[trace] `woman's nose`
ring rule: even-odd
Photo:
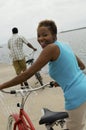
[[[44,38],[43,36],[40,36],[39,39],[41,42],[45,39]]]

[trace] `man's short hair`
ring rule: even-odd
[[[13,28],[12,29],[12,33],[14,34],[18,33],[18,29],[15,27]]]

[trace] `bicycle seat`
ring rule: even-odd
[[[26,63],[30,63],[33,62],[34,59],[33,58],[28,60],[27,59]]]
[[[55,122],[56,120],[65,119],[63,118],[68,118],[68,113],[66,112],[54,112],[46,108],[43,108],[44,114],[41,118],[39,122],[40,126],[42,124],[47,124]]]

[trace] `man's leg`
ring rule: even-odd
[[[13,61],[13,65],[16,73],[18,76],[21,72],[21,68],[19,62],[20,61]],[[21,86],[23,86],[23,83],[21,83]]]
[[[27,68],[25,58],[19,61],[19,63],[21,68],[21,72],[22,70],[24,72]],[[24,84],[26,87],[29,87],[29,85],[27,81],[25,81]]]
[[[21,72],[21,69],[19,63],[19,61],[13,61],[13,65],[16,73],[18,76]]]

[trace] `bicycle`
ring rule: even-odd
[[[28,65],[32,65],[33,64],[35,59],[34,58],[35,51],[32,51],[29,55],[28,57],[26,54],[26,60],[27,58],[26,62]],[[39,71],[35,73],[35,76],[38,81],[42,87],[43,83],[43,79]]]
[[[7,130],[35,130],[35,128],[29,116],[25,111],[24,108],[25,103],[28,97],[31,93],[31,92],[36,91],[43,88],[43,87],[50,86],[48,87],[52,86],[50,87],[54,86],[52,84],[52,82],[48,83],[47,83],[40,87],[32,89],[30,86],[30,89],[27,88],[15,90],[11,90],[11,91],[7,93],[12,94],[20,94],[22,98],[21,101],[21,103],[17,103],[17,107],[19,107],[20,108],[19,113],[13,113],[8,117],[8,121]],[[53,126],[54,127],[55,125],[59,125],[62,127],[60,128],[64,128],[64,125],[66,121],[65,119],[68,118],[68,113],[66,112],[54,112],[46,108],[42,109],[44,110],[44,116],[43,116],[40,118],[39,123],[40,125],[45,124],[45,125],[47,129],[48,130],[54,130]],[[67,129],[63,129],[64,130],[69,130]],[[3,90],[2,90],[3,92],[5,91]]]

